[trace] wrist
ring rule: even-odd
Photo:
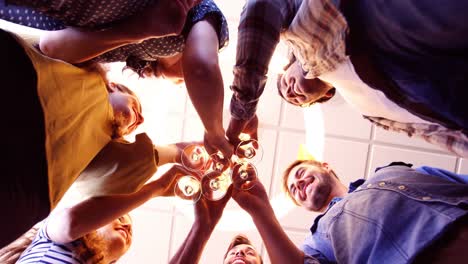
[[[219,121],[221,122],[213,122],[212,125],[208,125],[208,123],[205,127],[205,134],[210,137],[224,137],[225,133],[225,131],[222,125],[220,124],[223,122]]]
[[[269,203],[267,203],[263,206],[261,206],[248,209],[247,211],[254,221],[257,219],[261,219],[268,218],[274,216],[274,212],[272,208]]]
[[[194,231],[199,235],[203,237],[209,237],[213,231],[214,231],[215,225],[209,224],[209,221],[203,221],[195,220],[193,227]]]

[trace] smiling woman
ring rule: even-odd
[[[50,219],[56,217],[54,214],[39,224],[39,228],[32,231],[37,233],[33,241],[23,240],[23,245],[30,244],[21,255],[18,261],[14,263],[13,259],[7,260],[4,264],[15,263],[22,264],[44,262],[55,263],[58,261],[65,263],[114,263],[130,248],[132,241],[132,220],[128,214],[122,216],[108,224],[96,230],[86,234],[81,238],[71,241],[56,242],[48,233],[54,233],[57,227]]]

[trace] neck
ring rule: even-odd
[[[166,67],[169,67],[178,62],[182,57],[182,54],[184,53],[178,53],[174,55],[169,57],[164,57],[158,58],[158,62]]]
[[[348,193],[348,188],[344,185],[341,182],[337,181],[334,188],[333,188],[331,193],[330,196],[331,197],[330,200],[336,197],[343,197],[347,195]]]

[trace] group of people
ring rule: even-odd
[[[277,83],[279,95],[290,104],[303,107],[326,102],[339,92],[348,103],[374,124],[395,131],[422,138],[462,157],[468,157],[468,108],[463,106],[468,80],[468,29],[463,17],[468,11],[468,2],[450,0],[439,6],[428,0],[386,1],[362,0],[247,0],[240,18],[230,109],[231,117],[227,131],[222,126],[224,87],[217,53],[228,44],[227,20],[212,0],[107,1],[1,0],[0,19],[50,31],[42,35],[38,44],[32,47],[12,32],[0,30],[1,71],[7,100],[1,105],[10,130],[2,129],[4,158],[0,161],[4,177],[0,188],[1,208],[5,215],[0,221],[6,227],[0,238],[0,260],[4,263],[114,263],[126,252],[132,241],[132,224],[128,212],[156,196],[171,196],[178,178],[189,173],[180,163],[181,151],[188,142],[156,147],[144,132],[132,144],[123,139],[144,121],[141,104],[130,88],[107,79],[103,63],[123,61],[128,69],[143,77],[167,78],[176,83],[184,82],[191,100],[205,128],[204,146],[210,154],[220,152],[229,159],[243,132],[257,139],[258,121],[255,111],[266,83],[269,63],[279,41],[284,41],[289,47],[289,62]],[[230,189],[221,201],[210,201],[202,197],[194,206],[195,220],[186,240],[172,258],[170,263],[197,263],[229,199],[233,198],[252,217],[272,263],[461,263],[468,258],[465,248],[468,243],[468,177],[432,167],[411,168],[410,164],[399,162],[380,168],[367,180],[358,180],[346,188],[327,163],[299,159],[286,168],[282,183],[285,191],[294,203],[309,210],[323,213],[313,221],[310,235],[300,250],[292,243],[276,218],[262,183],[258,181],[251,190]],[[245,236],[234,238],[225,255],[224,263],[263,263],[259,253]],[[79,184],[87,198],[69,208],[55,208],[73,183]],[[158,166],[173,162],[172,168],[156,180],[148,182]],[[5,115],[12,109],[19,109],[11,115]]]

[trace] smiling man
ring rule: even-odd
[[[301,249],[297,248],[285,232],[275,215],[264,186],[259,182],[247,191],[233,191],[233,199],[250,214],[262,238],[272,264],[295,263],[315,264],[320,263],[389,263],[393,264],[402,263],[465,263],[468,256],[466,249],[468,241],[468,175],[457,174],[441,169],[423,166],[412,170],[411,165],[399,162],[377,169],[375,174],[366,180],[362,179],[351,184],[348,190],[341,184],[333,171],[324,163],[302,160],[294,163],[286,170],[284,184],[289,194],[297,204],[313,211],[326,211],[314,219],[309,235],[304,242]]]
[[[254,246],[253,246],[251,241],[245,236],[239,234],[233,238],[225,254],[224,259],[224,264],[263,264],[263,260]]]
[[[320,212],[324,211],[334,197],[343,197],[347,194],[348,190],[340,181],[336,174],[327,164],[313,160],[297,160],[290,165],[285,171],[283,177],[283,188],[285,192],[292,200],[296,205],[301,206],[311,211]]]
[[[464,157],[468,156],[468,109],[465,104],[468,69],[468,42],[466,36],[468,32],[465,21],[468,10],[468,2],[455,0],[445,1],[443,7],[435,6],[431,0],[388,1],[378,0],[247,0],[239,21],[236,60],[233,72],[234,78],[231,87],[233,94],[230,105],[231,119],[226,135],[234,146],[239,142],[238,136],[242,133],[256,135],[257,126],[256,109],[267,82],[268,68],[278,43],[282,41],[289,47],[291,62],[283,76],[277,81],[279,94],[292,105],[307,107],[314,103],[327,102],[338,91],[352,107],[372,122],[390,130],[416,136]],[[216,143],[204,142],[211,149],[223,149],[221,142]],[[223,131],[219,128],[212,131]]]

